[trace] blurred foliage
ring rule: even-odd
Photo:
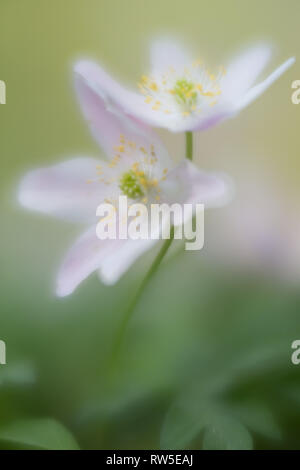
[[[73,433],[82,448],[166,448],[170,449],[193,448],[276,448],[298,448],[297,429],[300,417],[299,397],[300,383],[298,368],[290,363],[291,343],[298,329],[300,297],[297,292],[279,285],[271,285],[264,279],[236,276],[228,279],[227,273],[204,266],[194,257],[186,260],[185,253],[166,262],[157,278],[152,284],[138,308],[126,338],[114,383],[108,387],[105,364],[109,359],[111,339],[122,314],[122,307],[134,290],[138,279],[123,281],[121,286],[115,288],[122,299],[118,306],[111,304],[111,311],[107,311],[108,303],[96,305],[94,315],[88,314],[83,322],[85,302],[95,304],[99,297],[112,296],[103,288],[95,294],[92,287],[86,284],[89,299],[82,300],[83,292],[79,293],[73,303],[74,314],[50,321],[50,312],[26,336],[30,336],[31,350],[27,355],[35,366],[36,378],[34,383],[26,378],[13,383],[2,381],[0,396],[1,404],[1,421],[8,425],[15,420],[50,416],[62,423]],[[179,279],[177,273],[184,270],[184,279]],[[1,367],[0,374],[4,374],[9,368]],[[95,278],[90,284],[99,282]]]
[[[298,431],[300,418],[300,369],[291,364],[291,343],[300,336],[300,297],[298,287],[272,281],[271,276],[249,272],[245,266],[236,271],[212,263],[200,253],[171,253],[139,304],[127,333],[114,382],[108,383],[106,366],[109,360],[112,341],[123,313],[154,255],[149,252],[115,287],[104,287],[94,275],[70,298],[55,299],[52,293],[53,281],[61,256],[80,230],[19,210],[14,197],[19,179],[27,169],[56,162],[67,155],[99,152],[89,135],[75,103],[71,83],[71,64],[74,59],[83,55],[96,57],[126,81],[136,82],[147,63],[147,41],[154,33],[169,32],[184,37],[200,51],[218,64],[248,41],[270,38],[277,44],[276,63],[299,52],[299,0],[257,0],[245,3],[239,0],[219,0],[213,4],[196,0],[154,0],[148,3],[137,0],[0,0],[0,78],[7,82],[7,105],[0,106],[1,190],[1,298],[0,337],[7,343],[7,366],[0,366],[0,448],[76,448],[89,449],[214,448],[299,449]],[[299,170],[298,139],[300,110],[290,104],[290,82],[298,77],[296,69],[284,77],[259,101],[237,118],[196,138],[196,161],[205,168],[226,171],[241,185],[248,168],[268,175],[280,193],[299,198]],[[182,157],[184,138],[162,132],[162,136],[175,159]],[[218,210],[209,216],[217,219]]]
[[[19,420],[11,423],[0,429],[0,439],[8,448],[11,444],[12,449],[17,449],[24,450],[28,449],[35,450],[77,450],[79,449],[74,439],[66,429],[58,423],[53,420],[39,419],[41,420]]]

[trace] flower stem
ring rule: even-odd
[[[186,139],[186,158],[190,160],[194,159],[193,158],[193,133],[191,132],[187,132],[185,133]]]
[[[113,346],[111,359],[110,364],[110,368],[114,369],[114,367],[116,364],[126,331],[130,320],[135,310],[135,308],[144,292],[145,289],[152,278],[157,271],[172,242],[174,238],[174,228],[172,225],[170,232],[170,238],[165,240],[163,245],[161,249],[157,255],[154,261],[140,285],[140,286],[130,303],[123,317],[116,335],[114,344]]]

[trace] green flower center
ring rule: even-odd
[[[176,98],[179,103],[182,104],[194,105],[196,103],[197,97],[197,91],[196,91],[194,83],[184,78],[183,79],[179,79],[177,80],[173,89],[172,92]]]
[[[132,170],[130,170],[122,175],[119,186],[124,195],[125,195],[131,199],[138,199],[144,196],[144,193],[142,188],[140,179],[136,173]]]

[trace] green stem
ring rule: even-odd
[[[128,324],[143,293],[148,284],[154,275],[156,273],[174,238],[174,228],[172,225],[170,233],[170,238],[165,240],[163,245],[161,249],[157,255],[153,263],[147,273],[135,295],[129,305],[126,311],[120,324],[115,338],[115,342],[113,347],[110,365],[113,370],[119,355],[119,354],[126,331]]]
[[[190,160],[194,159],[193,158],[193,133],[191,132],[187,132],[185,133],[186,139],[186,158]]]

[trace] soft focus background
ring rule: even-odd
[[[95,274],[69,298],[56,299],[53,294],[55,275],[61,259],[81,228],[27,212],[18,207],[16,196],[20,178],[29,169],[57,162],[75,154],[97,155],[99,151],[80,115],[72,90],[72,63],[79,57],[88,56],[103,62],[115,76],[134,86],[142,73],[148,72],[148,44],[153,34],[170,33],[183,39],[212,66],[222,64],[242,47],[260,40],[270,40],[274,45],[274,58],[268,72],[292,55],[300,56],[299,28],[300,0],[217,0],[213,2],[196,0],[0,0],[0,78],[7,83],[7,104],[0,106],[1,198],[1,247],[0,338],[7,343],[7,366],[0,366],[0,447],[5,448],[74,448],[78,444],[82,449],[214,448],[299,449],[300,401],[300,368],[291,363],[291,342],[300,338],[300,223],[299,219],[300,177],[299,139],[300,107],[291,103],[291,82],[300,78],[299,62],[256,102],[237,118],[196,137],[195,161],[205,169],[225,171],[231,175],[236,185],[235,199],[229,206],[206,214],[206,242],[203,252],[185,252],[176,244],[140,302],[128,330],[113,388],[108,390],[105,376],[112,341],[125,308],[156,253],[147,253],[115,287],[103,287]],[[175,159],[182,158],[184,150],[184,136],[161,132],[162,137]]]

